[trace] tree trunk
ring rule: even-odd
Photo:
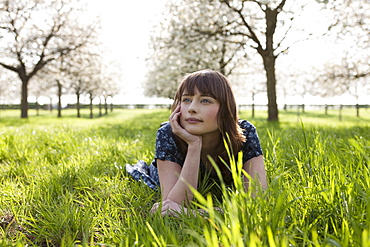
[[[28,118],[28,86],[29,78],[24,75],[24,76],[19,75],[22,81],[21,96],[21,118]]]
[[[276,82],[275,67],[276,57],[274,54],[274,40],[273,40],[277,22],[278,9],[272,10],[268,8],[265,10],[266,24],[266,46],[265,50],[262,49],[258,49],[259,54],[262,56],[263,60],[264,68],[266,72],[267,84],[268,111],[268,121],[278,121],[278,112],[276,96]]]
[[[53,110],[52,100],[52,97],[50,97],[49,100],[49,108],[51,114]]]
[[[275,59],[277,59],[273,56],[264,56],[263,59],[267,80],[267,88],[268,108],[268,121],[278,121],[278,110],[276,96],[276,85],[275,64]]]
[[[57,80],[58,92],[58,113],[57,117],[59,118],[63,116],[61,114],[62,108],[61,103],[62,89],[62,85],[59,80]]]
[[[93,116],[93,98],[90,94],[90,117],[92,120]]]
[[[109,97],[104,97],[105,105],[105,115],[109,114],[108,113],[108,109],[107,98]]]
[[[39,112],[39,102],[38,101],[39,97],[36,97],[36,107],[35,105],[36,109],[36,115],[39,116],[40,115]]]
[[[100,96],[99,98],[99,117],[103,116],[102,115],[102,101]]]
[[[81,117],[80,112],[80,93],[76,93],[77,99],[76,107],[77,111],[77,118],[80,118]]]
[[[225,74],[225,69],[226,65],[225,62],[226,46],[225,42],[222,43],[222,47],[221,51],[222,53],[221,58],[219,62],[220,70],[220,74],[221,72],[224,76]]]

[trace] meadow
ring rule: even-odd
[[[151,206],[160,199],[160,194],[128,176],[125,170],[125,163],[134,164],[140,159],[150,163],[154,156],[155,134],[161,122],[166,121],[169,114],[168,110],[116,110],[100,118],[88,119],[88,113],[83,113],[80,119],[75,118],[75,111],[64,110],[62,118],[55,118],[56,113],[42,112],[38,117],[29,112],[30,119],[19,119],[19,111],[0,111],[0,246],[215,246],[370,246],[370,109],[361,109],[361,117],[356,117],[354,110],[344,110],[342,120],[338,122],[338,114],[331,110],[327,116],[318,111],[308,111],[297,116],[296,111],[280,111],[280,123],[266,123],[266,112],[257,110],[255,118],[250,118],[250,111],[242,111],[239,117],[250,120],[257,128],[263,148],[269,181],[269,188],[255,197],[242,189],[241,181],[236,179],[233,190],[220,186],[224,200],[219,201],[207,195],[196,194],[194,206],[208,211],[207,215],[167,217],[149,213]],[[236,161],[230,164],[236,178],[240,176],[240,162]],[[214,211],[214,206],[220,206],[224,212]]]

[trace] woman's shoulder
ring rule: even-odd
[[[241,129],[246,139],[243,143],[242,149],[243,153],[243,163],[244,163],[254,157],[258,157],[258,156],[263,154],[259,139],[256,128],[253,124],[246,120],[239,120],[238,122]]]
[[[169,122],[163,122],[160,126],[160,127],[157,131],[157,141],[168,142],[173,144],[175,143],[174,138],[174,134],[173,134],[171,126]]]
[[[158,128],[157,132],[164,133],[172,133],[171,125],[170,125],[169,121],[165,121],[167,122],[162,122],[160,125],[159,130]]]
[[[244,131],[242,132],[248,131],[246,132],[253,131],[257,128],[252,124],[252,123],[246,120],[240,119],[238,121],[239,127]]]
[[[156,150],[155,159],[166,160],[168,160],[179,164],[182,166],[183,162],[183,158],[178,148],[176,143],[175,136],[172,131],[171,124],[170,126],[169,122],[166,122],[162,123],[160,128],[158,129],[156,139]]]

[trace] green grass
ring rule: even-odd
[[[352,108],[343,110],[342,122],[338,120],[338,113],[330,110],[328,116],[319,111],[308,111],[299,115],[295,111],[281,112],[280,123],[266,123],[266,112],[257,111],[255,119],[250,119],[250,111],[242,111],[240,115],[256,125],[263,147],[269,179],[269,189],[255,198],[242,190],[240,181],[236,181],[235,190],[223,189],[224,200],[219,202],[205,195],[196,195],[198,206],[209,210],[208,218],[183,216],[179,218],[162,217],[148,214],[152,205],[161,195],[127,176],[124,167],[126,163],[136,163],[139,158],[150,163],[154,154],[156,130],[161,122],[166,121],[169,113],[165,110],[117,110],[101,118],[88,119],[88,111],[79,119],[75,118],[75,111],[65,110],[61,119],[55,117],[56,113],[42,112],[39,117],[29,113],[30,119],[19,119],[19,111],[0,111],[0,246],[9,246],[120,246],[368,246],[370,242],[370,176],[369,171],[370,157],[370,111],[362,108],[359,119]],[[225,209],[223,214],[213,210],[215,204]],[[231,164],[239,173],[236,162]]]

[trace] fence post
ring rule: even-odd
[[[356,105],[356,116],[359,117],[359,107],[360,109],[358,102]]]
[[[340,104],[339,113],[339,121],[342,121],[342,112],[343,106],[344,105]]]
[[[328,106],[329,105],[325,104],[325,115],[328,115]]]

